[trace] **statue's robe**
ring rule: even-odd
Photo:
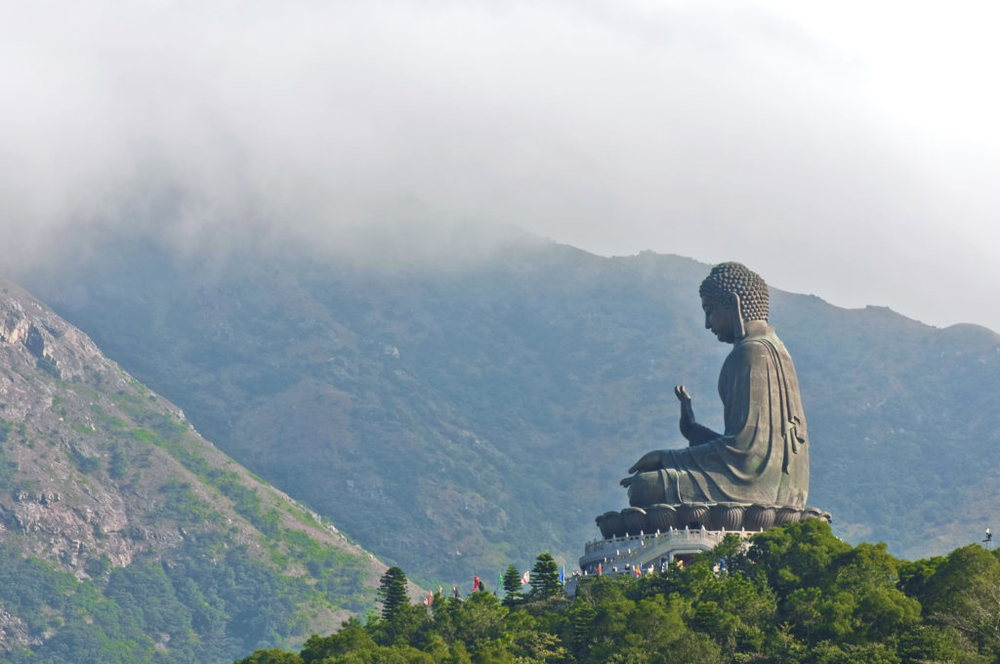
[[[770,326],[758,321],[747,325],[747,336],[735,343],[720,372],[718,388],[724,407],[725,432],[720,436],[701,426],[691,437],[691,446],[685,449],[661,451],[662,459],[661,469],[636,474],[629,489],[630,503],[639,507],[658,502],[673,504],[696,502],[737,502],[805,508],[809,482],[808,437],[796,373],[791,357]]]

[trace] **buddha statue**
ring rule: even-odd
[[[687,448],[649,451],[629,469],[630,476],[620,481],[627,488],[631,507],[667,504],[735,502],[802,509],[806,506],[809,480],[808,437],[795,369],[788,351],[768,323],[769,295],[764,279],[741,264],[729,262],[715,266],[699,288],[707,327],[720,341],[734,346],[725,360],[719,376],[718,389],[724,408],[724,430],[720,434],[696,421],[691,397],[682,384],[674,388],[680,404],[680,431],[689,444]]]

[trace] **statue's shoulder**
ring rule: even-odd
[[[774,332],[774,328],[769,326],[755,331],[735,344],[730,356],[747,361],[752,361],[757,358],[771,357],[776,354],[781,354],[784,348],[783,344]]]
[[[747,335],[736,344],[737,347],[745,347],[749,348],[760,347],[765,347],[768,345],[772,345],[776,342],[780,343],[774,331],[774,327],[758,324],[748,324]]]

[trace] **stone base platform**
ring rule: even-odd
[[[798,510],[768,506],[740,505],[744,510],[732,510],[733,504],[706,505],[692,504],[673,506],[676,515],[692,516],[692,522],[679,528],[669,525],[663,530],[643,531],[652,522],[649,512],[656,516],[657,510],[645,510],[638,508],[627,508],[619,512],[609,512],[596,519],[607,528],[609,520],[617,528],[633,527],[638,532],[611,536],[589,542],[585,546],[585,554],[578,560],[582,576],[622,574],[636,575],[660,572],[670,565],[680,563],[685,564],[696,555],[713,549],[729,534],[745,539],[771,527],[802,520],[816,518],[831,522],[831,515],[815,508]],[[627,517],[629,526],[620,525]],[[740,516],[739,521],[734,517],[734,513]]]
[[[686,561],[695,555],[712,549],[720,543],[727,534],[736,534],[746,538],[757,533],[747,532],[710,531],[703,528],[696,529],[684,528],[651,534],[596,540],[586,544],[584,556],[578,561],[583,576],[625,574],[636,575],[636,569],[641,574],[661,572],[669,565]]]
[[[671,530],[742,531],[758,532],[775,526],[807,519],[816,518],[832,522],[832,515],[812,507],[801,509],[787,507],[738,503],[686,503],[677,505],[661,504],[643,508],[629,507],[619,511],[610,511],[598,516],[595,520],[604,540],[654,533],[665,533]]]

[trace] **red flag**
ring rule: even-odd
[[[434,597],[433,591],[429,591],[429,595],[427,603],[429,607],[431,604],[432,606]]]
[[[478,591],[481,582],[479,577],[475,575],[474,580],[474,584],[472,593]]]
[[[602,565],[600,562],[597,569],[598,576],[602,576]]]
[[[522,577],[521,582],[522,582],[522,586],[528,584],[530,580],[530,572],[526,570]]]

